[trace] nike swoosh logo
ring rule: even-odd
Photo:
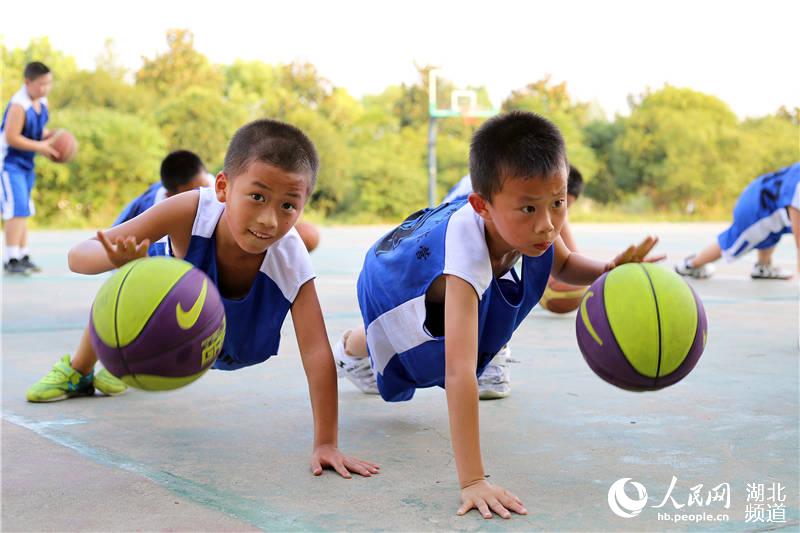
[[[203,308],[207,293],[207,279],[204,279],[200,293],[192,307],[188,311],[184,311],[179,301],[176,305],[176,316],[178,324],[182,329],[187,330],[193,327],[197,321]]]
[[[587,305],[589,298],[593,297],[594,293],[591,291],[587,291],[585,296],[581,302],[581,317],[584,324],[587,330],[597,343],[601,346],[603,345],[602,339],[599,337],[588,318]]]

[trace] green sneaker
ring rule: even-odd
[[[110,396],[114,396],[122,394],[127,391],[128,386],[104,368],[101,368],[94,376],[94,385],[97,390],[106,395]]]
[[[28,389],[26,396],[29,402],[48,402],[57,401],[77,396],[90,396],[94,394],[93,377],[92,373],[84,377],[70,366],[70,355],[64,355],[49,373]]]

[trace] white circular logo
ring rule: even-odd
[[[643,485],[635,481],[631,481],[631,485],[635,488],[638,494],[637,499],[629,498],[625,491],[625,484],[632,478],[622,478],[613,483],[609,489],[608,494],[608,504],[611,509],[617,516],[625,518],[631,518],[637,516],[645,506],[647,501],[647,491]]]

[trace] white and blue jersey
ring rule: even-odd
[[[2,194],[0,209],[4,220],[16,217],[27,217],[34,214],[35,210],[31,197],[31,193],[35,183],[34,160],[35,152],[20,150],[9,145],[6,139],[6,125],[9,111],[12,105],[18,105],[22,107],[25,115],[23,128],[21,133],[25,137],[35,141],[41,141],[49,117],[46,98],[40,99],[40,110],[37,114],[33,103],[24,86],[18,92],[14,94],[5,109],[0,127],[0,187]]]
[[[40,108],[39,113],[35,109],[24,85],[18,92],[13,95],[5,109],[0,127],[0,153],[4,168],[10,167],[26,171],[33,170],[35,152],[20,150],[9,145],[6,140],[5,131],[8,114],[12,105],[18,105],[22,107],[25,115],[23,128],[21,134],[30,140],[38,141],[42,139],[49,116],[46,97],[39,100]]]
[[[433,281],[445,274],[457,276],[471,284],[479,298],[478,317],[478,363],[476,371],[478,376],[542,297],[552,266],[553,252],[552,246],[540,257],[522,257],[521,279],[513,269],[500,279],[494,277],[484,231],[483,219],[477,215],[469,204],[463,200],[416,212],[399,226],[384,236],[368,251],[358,282],[358,299],[366,330],[369,356],[381,396],[388,401],[404,401],[412,398],[416,388],[444,386],[445,372],[444,336],[441,331],[431,333],[427,324],[438,323],[443,330],[443,307],[436,309],[439,317],[429,316],[426,307],[426,292]]]
[[[473,191],[471,180],[471,176],[468,174],[461,178],[448,192],[442,201],[442,203],[448,203],[467,198]]]
[[[123,210],[113,224],[113,226],[119,225],[137,216],[163,200],[167,197],[167,190],[159,183],[155,183],[148,188],[145,192],[130,202]],[[148,252],[148,256],[162,256],[169,255],[169,245],[168,238],[166,236],[157,242],[150,245]]]
[[[315,277],[313,271],[309,254],[296,230],[292,228],[286,235],[268,248],[260,269],[248,293],[244,298],[235,300],[222,297],[226,316],[226,331],[223,349],[213,367],[222,370],[233,370],[263,362],[278,352],[281,328],[288,312],[302,285]],[[206,188],[201,188],[190,244],[184,259],[206,273],[217,286],[219,281],[216,258],[215,230],[226,205],[219,202],[213,190]]]
[[[774,247],[783,235],[792,231],[788,208],[793,207],[800,210],[800,162],[777,171],[760,176],[748,185],[740,196],[734,208],[732,225],[718,236],[718,243],[726,260],[731,261],[754,249],[764,249]]]

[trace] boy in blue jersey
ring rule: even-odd
[[[161,181],[152,185],[142,194],[129,203],[123,210],[112,226],[117,226],[139,215],[156,204],[176,194],[211,185],[207,171],[201,159],[193,152],[186,150],[177,150],[167,155],[162,162],[160,168],[160,175]],[[148,252],[149,256],[167,255],[167,238],[150,245]]]
[[[800,273],[800,162],[774,172],[760,176],[748,185],[738,199],[733,212],[733,221],[730,227],[720,234],[714,242],[695,255],[691,255],[675,265],[676,273],[705,280],[713,274],[713,262],[723,257],[729,262],[739,258],[752,250],[757,249],[758,258],[751,272],[752,279],[790,280],[794,275],[772,263],[772,255],[781,236],[786,233],[793,233],[798,252],[797,268]]]
[[[222,350],[213,368],[224,370],[234,370],[259,363],[278,353],[281,326],[290,310],[309,387],[314,425],[314,442],[311,469],[318,476],[324,467],[332,467],[345,478],[351,471],[367,477],[378,472],[376,464],[343,455],[337,448],[338,399],[336,371],[316,290],[310,256],[294,227],[315,185],[319,164],[316,148],[303,132],[293,126],[272,120],[259,120],[239,128],[228,147],[223,169],[216,177],[215,186],[179,194],[158,203],[139,216],[72,247],[68,257],[71,270],[88,275],[105,272],[146,255],[149,244],[169,235],[172,256],[184,259],[205,272],[217,286],[224,304],[227,328]],[[97,359],[86,331],[74,358],[65,355],[47,376],[28,390],[28,401],[41,402],[93,394],[92,371]]]
[[[550,273],[569,284],[588,285],[605,272],[622,263],[661,259],[646,257],[658,239],[648,236],[639,246],[631,246],[609,262],[596,261],[568,250],[559,236],[566,215],[568,166],[563,138],[557,127],[537,114],[514,112],[489,119],[474,135],[470,151],[470,173],[474,191],[467,199],[416,212],[383,237],[368,251],[358,282],[358,300],[365,327],[346,333],[343,351],[334,351],[338,366],[345,368],[371,362],[380,396],[388,402],[411,400],[417,388],[440,386],[446,390],[452,441],[462,500],[458,515],[476,507],[486,519],[494,512],[507,519],[511,512],[528,513],[519,498],[503,488],[486,482],[480,450],[477,378],[543,294]],[[520,274],[513,267],[519,262]]]
[[[479,398],[483,400],[490,400],[501,399],[509,396],[511,392],[509,363],[511,359],[511,349],[505,345],[492,359],[478,378]],[[579,170],[570,164],[567,185],[567,211],[575,203],[582,193],[584,186],[583,177]],[[462,200],[466,200],[473,191],[470,175],[468,174],[459,180],[448,192],[442,202],[447,203]],[[574,253],[578,251],[568,220],[565,218],[559,236],[567,248]],[[367,373],[362,370],[361,374],[371,380],[371,372]],[[374,386],[369,388],[370,392],[378,393]],[[336,346],[341,352],[341,343]]]
[[[0,170],[2,189],[2,201],[0,210],[5,224],[5,250],[4,271],[14,274],[24,274],[41,270],[31,259],[27,247],[27,218],[35,213],[31,193],[35,182],[34,157],[37,152],[50,157],[58,157],[58,153],[47,140],[53,135],[46,127],[49,116],[46,97],[52,86],[53,77],[49,67],[39,62],[31,62],[24,68],[24,86],[13,95],[5,110],[0,128]]]

